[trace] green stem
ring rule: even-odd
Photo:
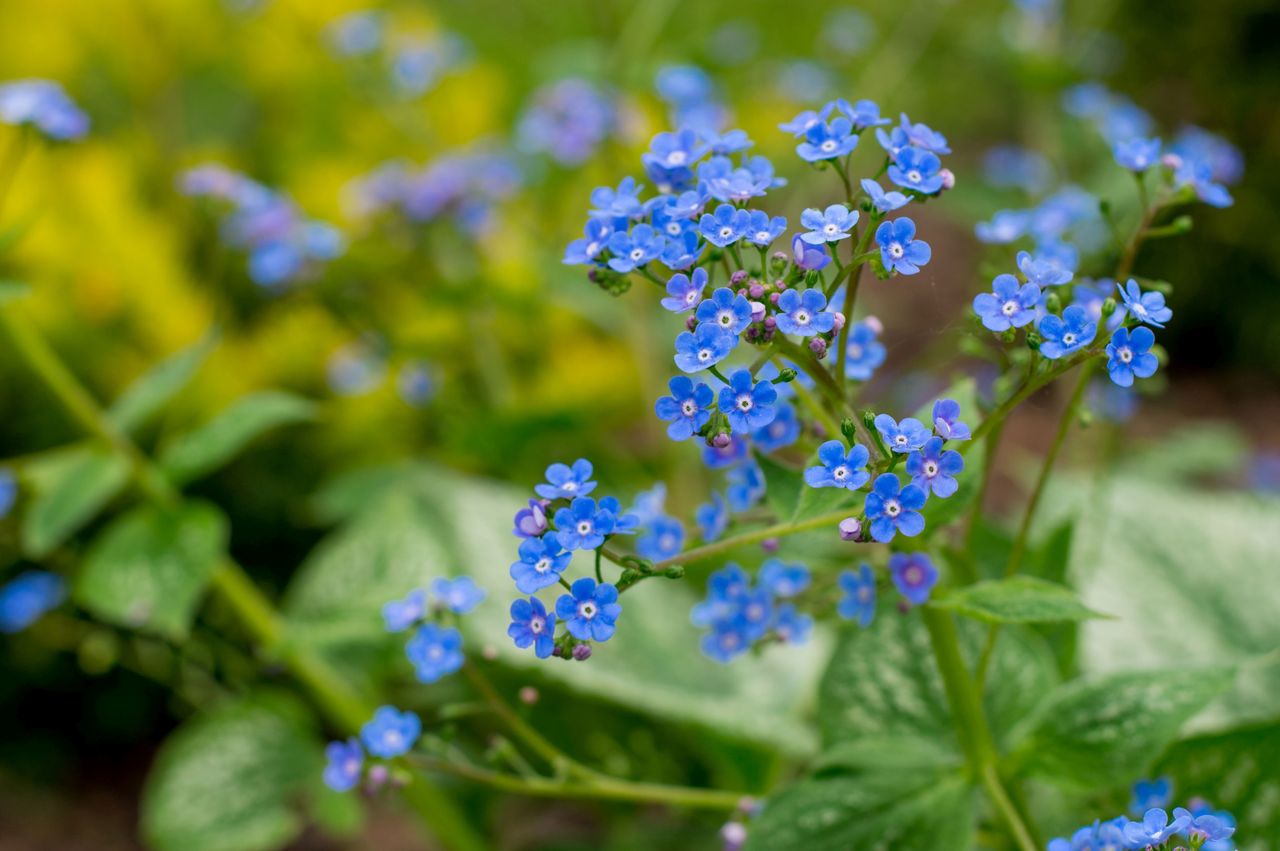
[[[2,213],[11,189],[24,157],[28,149],[32,131],[24,125],[17,128],[13,141],[0,168],[0,213]]]
[[[852,509],[845,509],[804,520],[777,524],[726,538],[688,550],[654,564],[653,570],[657,572],[676,565],[686,565],[707,559],[740,546],[756,543],[771,538],[783,537],[835,524],[852,514]]]

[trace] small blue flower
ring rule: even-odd
[[[419,681],[430,684],[458,670],[464,662],[464,656],[462,652],[462,636],[455,627],[442,627],[431,622],[420,626],[406,645],[406,656],[414,666]]]
[[[670,269],[675,270],[687,269],[697,261],[701,253],[703,245],[695,229],[684,230],[680,236],[667,239],[659,258],[662,263]]]
[[[931,195],[941,190],[943,185],[943,178],[941,174],[941,162],[936,154],[914,147],[907,147],[898,152],[887,172],[891,181],[899,186],[927,195]]]
[[[1149,139],[1137,136],[1117,141],[1113,147],[1113,155],[1116,162],[1121,166],[1136,173],[1144,172],[1159,162],[1161,147],[1161,141],[1158,137]]]
[[[17,633],[27,628],[45,613],[60,604],[66,595],[65,582],[59,575],[42,570],[28,570],[20,574],[4,586],[0,586],[0,633]]]
[[[1135,816],[1140,816],[1150,809],[1168,807],[1172,801],[1172,780],[1168,777],[1160,777],[1153,780],[1140,780],[1134,783],[1132,790],[1132,796],[1129,806],[1129,812]]]
[[[555,517],[558,541],[565,550],[594,549],[602,545],[606,536],[613,533],[616,520],[614,513],[599,507],[594,499],[578,497],[574,499],[569,507],[557,510]]]
[[[857,100],[852,106],[845,100],[841,99],[834,102],[835,107],[844,115],[850,119],[856,129],[860,130],[891,123],[889,118],[881,118],[879,106],[873,101],[868,99]]]
[[[1148,846],[1161,846],[1170,838],[1185,831],[1190,825],[1192,820],[1189,813],[1184,810],[1170,822],[1168,813],[1163,808],[1150,808],[1144,815],[1142,821],[1129,822],[1123,829],[1124,838],[1132,848],[1140,848]]]
[[[904,207],[911,199],[903,193],[893,190],[886,192],[876,180],[868,179],[861,179],[861,186],[875,208],[881,213],[888,213]]]
[[[881,260],[886,270],[896,271],[904,275],[910,275],[918,272],[920,266],[926,265],[931,257],[931,249],[928,243],[914,239],[916,228],[914,223],[910,218],[902,217],[896,220],[883,222],[876,228],[875,239],[881,250]]]
[[[764,158],[754,158],[742,167],[735,167],[730,159],[723,156],[716,156],[698,165],[697,175],[701,185],[710,196],[725,202],[739,202],[765,195],[775,182],[771,170],[764,169],[758,161]]]
[[[1078,283],[1072,288],[1073,298],[1072,303],[1084,308],[1089,319],[1096,323],[1102,322],[1102,309],[1107,299],[1112,297],[1116,288],[1115,282],[1109,279],[1103,279],[1092,282],[1085,281]],[[1124,322],[1126,311],[1123,306],[1117,306],[1106,322],[1106,330],[1113,330]]]
[[[969,427],[959,420],[960,412],[960,404],[952,399],[941,399],[936,401],[932,411],[932,415],[935,433],[944,440],[955,440],[960,441],[972,439]]]
[[[562,547],[556,534],[549,533],[539,538],[528,538],[522,541],[518,550],[519,559],[510,566],[510,576],[515,582],[517,589],[526,594],[532,594],[543,588],[556,584],[560,580],[560,575],[570,562],[573,555]]]
[[[387,631],[394,633],[402,632],[412,627],[424,616],[426,605],[426,593],[421,589],[415,589],[403,600],[394,600],[387,603],[383,606],[382,611]]]
[[[599,187],[592,191],[590,199],[592,205],[591,216],[608,220],[636,218],[642,214],[642,205],[639,199],[639,194],[643,187],[635,182],[634,178],[628,176],[622,180],[616,190],[610,187]]]
[[[751,217],[749,212],[729,204],[720,204],[713,214],[703,214],[698,225],[699,233],[709,242],[719,247],[725,247],[738,241],[746,235],[751,224]]]
[[[660,397],[655,404],[655,413],[661,419],[669,423],[667,434],[673,440],[686,440],[695,434],[709,421],[714,400],[714,394],[710,387],[700,382],[696,384],[687,376],[676,376],[669,380],[671,395]]]
[[[809,110],[803,111],[789,122],[779,125],[779,129],[789,133],[798,138],[806,135],[810,129],[822,123],[829,115],[834,104],[829,104],[820,112]]]
[[[614,524],[612,534],[634,534],[640,529],[640,517],[633,513],[623,513],[622,507],[619,500],[612,496],[607,496],[599,500],[599,508],[613,517]]]
[[[712,630],[701,639],[700,647],[704,654],[715,661],[726,664],[749,649],[753,641],[746,634],[744,626],[736,621],[721,621],[712,625]]]
[[[732,467],[747,458],[748,452],[748,445],[745,437],[738,435],[731,435],[729,443],[723,447],[719,447],[709,444],[703,446],[702,459],[705,466],[710,469],[719,469]]]
[[[754,145],[746,131],[739,129],[730,130],[723,133],[719,133],[705,129],[701,131],[704,143],[711,153],[719,155],[725,155],[745,151]]]
[[[1075,265],[1065,263],[1051,251],[1044,251],[1038,256],[1033,257],[1029,252],[1021,251],[1016,256],[1018,268],[1030,283],[1042,287],[1064,284],[1070,282],[1073,276],[1070,266]]]
[[[793,334],[807,337],[832,331],[835,323],[835,313],[825,310],[827,299],[820,289],[812,288],[802,292],[795,289],[787,289],[780,294],[777,304],[778,312],[775,317],[778,330],[785,334]]]
[[[731,562],[721,569],[711,573],[707,582],[707,597],[692,608],[691,620],[694,625],[703,627],[731,618],[739,602],[750,592],[750,578],[740,566]]]
[[[805,643],[811,635],[814,621],[812,617],[802,613],[791,603],[785,603],[775,608],[772,626],[772,631],[783,641],[788,644],[799,645]]]
[[[676,354],[674,360],[678,368],[687,373],[695,373],[717,364],[730,354],[738,342],[738,335],[722,328],[716,323],[705,322],[697,326],[694,332],[683,332],[678,335],[675,341]]]
[[[785,231],[787,224],[786,218],[781,216],[770,217],[765,211],[750,211],[750,216],[745,233],[745,239],[758,246],[767,247]]]
[[[0,122],[14,126],[29,125],[36,127],[44,136],[60,141],[70,141],[84,136],[89,130],[89,118],[66,93],[59,83],[42,79],[26,79],[0,85]]]
[[[361,739],[369,753],[380,758],[389,759],[402,755],[410,751],[421,733],[421,722],[418,716],[410,711],[401,712],[392,706],[384,705],[376,710],[372,719],[361,728]]]
[[[759,575],[759,586],[773,596],[785,598],[796,596],[807,588],[811,581],[811,574],[806,565],[798,563],[788,564],[777,558],[770,558],[762,564]]]
[[[475,609],[486,596],[486,592],[468,575],[452,580],[441,578],[435,579],[432,585],[432,592],[437,603],[457,614],[466,614]]]
[[[1157,291],[1142,292],[1137,282],[1131,278],[1120,291],[1126,310],[1138,322],[1160,328],[1173,317],[1172,310],[1165,305],[1165,296]]]
[[[895,453],[904,454],[922,448],[930,437],[930,431],[916,418],[905,418],[899,423],[887,414],[878,414],[874,420],[874,424],[887,446]]]
[[[760,467],[753,462],[741,465],[731,470],[727,477],[726,497],[732,511],[744,512],[757,503],[766,493],[766,484]]]
[[[1229,851],[1233,845],[1223,842],[1234,834],[1236,829],[1234,818],[1227,812],[1218,813],[1204,812],[1196,816],[1186,809],[1179,807],[1174,809],[1175,822],[1191,819],[1191,823],[1185,830],[1187,837],[1202,837],[1205,843],[1202,847],[1208,851],[1219,851],[1220,846],[1224,851]]]
[[[875,614],[876,602],[876,585],[873,572],[868,565],[862,564],[857,573],[851,570],[841,571],[837,581],[844,595],[837,605],[837,612],[842,618],[858,621],[861,627],[866,628],[871,624]]]
[[[670,278],[666,287],[668,297],[661,300],[661,304],[665,309],[677,313],[683,313],[693,309],[699,304],[708,280],[708,273],[703,267],[694,270],[691,276],[683,273],[677,273]]]
[[[952,496],[958,490],[958,483],[954,477],[964,469],[963,457],[955,450],[943,450],[943,437],[931,437],[923,447],[910,455],[906,461],[905,472],[912,477],[912,483],[923,490],[941,498]]]
[[[11,468],[7,467],[0,467],[0,519],[6,518],[16,504],[18,493],[18,481]]]
[[[618,602],[618,591],[614,585],[607,583],[598,585],[593,578],[583,577],[573,582],[569,594],[560,595],[556,604],[556,612],[572,636],[580,640],[606,641],[613,636],[622,607]]]
[[[858,213],[841,204],[834,204],[821,211],[816,208],[805,209],[800,217],[802,226],[808,228],[809,232],[801,234],[800,238],[812,245],[836,242],[850,237],[849,230],[855,226],[859,218]]]
[[[695,511],[695,520],[699,528],[700,537],[704,543],[709,543],[719,538],[724,532],[727,527],[729,516],[728,509],[724,499],[718,493],[712,492],[711,497],[711,502],[700,505]]]
[[[585,459],[577,459],[571,467],[561,463],[554,463],[547,468],[545,472],[548,484],[540,484],[535,487],[536,494],[546,499],[571,498],[588,495],[596,488],[596,482],[591,480],[593,469],[591,462]]]
[[[912,124],[904,112],[900,116],[900,126],[894,130],[901,130],[905,134],[908,144],[939,155],[951,154],[946,137],[922,123]]]
[[[819,271],[827,266],[831,259],[827,254],[824,246],[812,246],[805,242],[801,235],[796,235],[792,240],[793,260],[796,267],[808,271]]]
[[[1017,278],[1010,274],[1000,274],[995,277],[992,284],[993,293],[979,293],[973,300],[973,310],[981,319],[984,326],[990,330],[999,332],[1028,325],[1035,317],[1035,308],[1041,297],[1040,287],[1034,283],[1020,284]]]
[[[1179,187],[1191,187],[1199,199],[1205,203],[1218,208],[1225,208],[1233,205],[1233,198],[1226,187],[1214,181],[1212,166],[1208,163],[1192,159],[1185,159],[1174,171],[1174,184]]]
[[[661,255],[665,245],[665,238],[649,224],[637,224],[629,233],[617,232],[610,236],[607,246],[613,256],[608,263],[609,267],[620,273],[627,273],[644,266]]]
[[[923,532],[925,521],[920,511],[927,499],[927,493],[911,483],[902,488],[896,473],[884,473],[876,478],[872,491],[867,495],[865,507],[866,516],[871,522],[871,537],[879,543],[889,543],[898,531],[909,538]]]
[[[1007,244],[1016,240],[1025,234],[1031,221],[1031,211],[1019,210],[1001,210],[996,212],[990,222],[980,222],[975,227],[975,234],[980,241],[990,244]]]
[[[1148,378],[1158,370],[1158,359],[1150,350],[1154,342],[1154,333],[1146,326],[1138,326],[1131,331],[1123,326],[1116,329],[1106,350],[1108,356],[1107,369],[1111,380],[1118,386],[1131,387],[1135,378]]]
[[[846,347],[845,373],[848,379],[862,381],[870,380],[877,368],[885,362],[886,348],[877,340],[880,329],[880,323],[869,318],[853,324],[850,329]]]
[[[1044,317],[1041,321],[1038,330],[1044,339],[1039,348],[1040,354],[1048,359],[1055,360],[1071,354],[1083,348],[1092,342],[1096,336],[1097,324],[1090,321],[1084,309],[1076,305],[1071,305],[1064,310],[1061,317],[1051,314]]]
[[[869,457],[869,452],[864,446],[856,443],[846,452],[843,442],[831,439],[820,446],[817,452],[821,465],[807,468],[804,473],[804,481],[813,488],[833,487],[856,490],[862,487],[870,478],[870,474],[864,469]]]
[[[770,381],[755,382],[749,370],[739,369],[729,376],[729,385],[719,390],[718,407],[728,420],[733,431],[739,433],[748,433],[768,425],[776,415],[777,390]]]
[[[1061,278],[1063,271],[1074,273],[1079,265],[1079,250],[1070,243],[1055,238],[1043,240],[1037,244],[1035,252],[1035,262],[1049,265],[1048,275]]]
[[[546,512],[548,505],[547,501],[540,499],[529,499],[527,508],[521,509],[515,515],[513,521],[513,535],[523,538],[539,537],[547,531],[548,527]]]
[[[698,135],[693,130],[685,128],[676,132],[662,132],[656,135],[651,142],[650,150],[642,156],[642,161],[646,166],[655,165],[665,170],[686,169],[707,154],[707,148],[699,142]]]
[[[809,127],[804,134],[804,141],[797,145],[796,152],[803,159],[809,162],[816,162],[835,159],[846,156],[856,148],[859,138],[853,134],[853,125],[847,118],[839,117],[829,123],[819,122]]]
[[[684,527],[676,518],[665,515],[661,515],[653,520],[644,534],[636,540],[636,551],[641,557],[653,561],[660,561],[677,555],[683,547],[685,535]]]
[[[630,509],[631,515],[637,518],[637,523],[644,526],[663,513],[667,494],[667,488],[665,483],[659,482],[647,490],[638,492],[634,498]]]
[[[507,633],[517,648],[523,649],[533,646],[536,658],[548,658],[554,652],[555,640],[556,617],[554,613],[548,613],[541,601],[534,596],[527,599],[520,598],[513,601],[510,608],[511,623],[508,628]]]
[[[752,319],[752,308],[746,296],[738,294],[727,287],[720,287],[714,291],[711,297],[699,304],[695,316],[698,322],[714,325],[723,331],[736,336],[746,329]]]
[[[345,792],[355,787],[360,779],[364,756],[363,751],[357,739],[353,737],[343,741],[332,741],[326,747],[325,752],[327,763],[323,773],[323,780],[326,786],[337,792]]]
[[[751,439],[757,450],[766,454],[793,444],[800,438],[801,426],[793,406],[785,402],[778,402],[776,417],[767,425],[751,433]]]
[[[914,605],[922,605],[928,601],[932,588],[936,585],[938,573],[929,557],[924,552],[908,553],[891,553],[888,563],[892,579],[900,594]]]

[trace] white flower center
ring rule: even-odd
[[[536,562],[534,566],[535,571],[539,573],[546,573],[550,568],[552,563],[549,558],[543,557]]]
[[[1012,316],[1018,312],[1019,306],[1017,302],[1013,300],[1008,300],[1002,307],[1002,311],[1005,316]]]
[[[1073,333],[1067,332],[1069,333],[1064,334],[1062,340],[1063,344],[1068,346],[1073,345],[1076,341],[1076,335]]]
[[[699,350],[697,356],[699,361],[709,361],[712,357],[712,353],[710,349],[704,348]]]
[[[571,480],[565,482],[560,486],[561,490],[572,493],[577,491],[578,483]]]
[[[884,507],[884,512],[887,516],[892,518],[897,516],[901,513],[902,509],[899,502],[895,499],[892,499],[885,502]]]
[[[820,148],[823,152],[830,152],[835,150],[837,146],[836,142],[833,140],[827,140],[821,143]]]
[[[863,353],[863,350],[861,346],[855,343],[850,343],[847,348],[847,353],[848,357],[855,360],[861,358]]]
[[[919,183],[922,179],[922,175],[920,171],[914,169],[907,172],[908,181],[912,183]]]
[[[593,618],[597,614],[597,609],[594,603],[590,602],[585,602],[579,605],[578,611],[581,616],[587,619]]]
[[[580,536],[585,536],[590,534],[593,530],[593,526],[591,522],[584,519],[577,524],[577,531]]]
[[[844,465],[840,465],[832,471],[832,477],[838,481],[841,481],[847,478],[849,474],[848,468]]]
[[[539,634],[543,632],[545,628],[545,620],[541,617],[535,616],[530,619],[529,625],[530,631],[536,634]]]
[[[733,325],[735,318],[734,314],[729,311],[721,311],[718,315],[719,324],[727,328]]]
[[[797,324],[806,325],[810,322],[810,317],[807,311],[803,309],[796,311],[793,317]]]
[[[737,403],[737,407],[744,412],[752,409],[753,405],[753,401],[750,396],[743,395],[738,397]]]
[[[696,289],[692,289],[687,292],[685,299],[686,303],[692,305],[698,301],[699,293]]]
[[[601,250],[601,244],[597,242],[590,242],[586,245],[585,252],[588,256],[593,257]]]
[[[729,227],[722,227],[719,232],[721,238],[726,239],[732,236],[733,230]]]
[[[832,223],[828,223],[823,228],[824,232],[828,235],[834,235],[839,232],[838,226]]]
[[[930,478],[936,476],[938,472],[938,465],[931,461],[925,463],[924,468],[925,475]]]
[[[634,248],[630,253],[631,259],[635,260],[639,260],[643,258],[644,254],[643,250],[638,248]]]
[[[683,165],[687,160],[686,152],[677,150],[670,153],[668,157],[668,163],[675,166]]]
[[[890,256],[896,259],[901,258],[904,254],[904,250],[901,244],[897,242],[893,242],[889,247]]]
[[[894,437],[894,441],[896,445],[902,446],[906,446],[908,443],[908,439],[906,435],[902,434],[899,434]]]
[[[697,404],[692,400],[686,400],[681,404],[681,409],[684,416],[691,417],[697,412]]]
[[[770,240],[770,232],[761,230],[757,232],[755,236],[756,241],[763,242]]]
[[[679,235],[681,231],[681,227],[679,223],[675,221],[672,221],[667,224],[666,229],[669,234],[674,237]]]
[[[1118,350],[1117,354],[1121,362],[1128,364],[1133,360],[1134,355],[1132,351],[1129,347],[1123,347]]]

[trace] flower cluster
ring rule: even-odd
[[[1234,851],[1235,845],[1230,839],[1235,832],[1235,818],[1227,811],[1214,811],[1201,801],[1191,809],[1176,807],[1171,814],[1163,808],[1152,808],[1146,811],[1140,820],[1131,820],[1123,816],[1081,827],[1068,838],[1055,838],[1048,843],[1047,851],[1116,851],[1120,849],[1160,849],[1186,846],[1177,844],[1179,840],[1204,851]]]
[[[72,141],[83,137],[89,130],[89,118],[67,94],[58,82],[40,79],[27,79],[0,84],[0,122],[15,126],[32,126],[47,138],[56,141]]]
[[[805,643],[812,629],[813,618],[798,609],[800,595],[811,586],[810,570],[803,564],[789,564],[775,558],[763,562],[754,587],[751,578],[738,564],[731,563],[709,576],[706,598],[694,606],[691,615],[694,624],[708,629],[701,642],[702,651],[712,659],[725,663],[762,643],[773,641],[795,644]]]
[[[908,605],[922,605],[927,602],[939,576],[937,569],[928,555],[923,552],[907,553],[898,552],[890,555],[888,562],[888,569],[891,580]],[[870,626],[875,616],[877,597],[877,585],[874,572],[870,565],[863,562],[856,571],[850,569],[841,572],[836,580],[841,596],[836,607],[837,614],[844,619],[856,621],[863,628]]]
[[[361,729],[359,738],[352,737],[344,741],[332,741],[326,748],[327,763],[323,773],[324,784],[335,791],[344,792],[355,788],[365,775],[368,791],[374,792],[390,778],[390,772],[385,763],[376,763],[369,766],[366,773],[365,755],[382,760],[391,760],[409,753],[414,747],[422,733],[421,718],[411,711],[401,711],[389,704],[378,708],[372,717]]]
[[[340,16],[328,25],[326,33],[330,48],[337,56],[347,59],[378,63],[394,91],[402,96],[415,97],[425,94],[435,87],[442,77],[461,68],[470,57],[470,47],[459,35],[448,33],[396,32],[390,24],[387,13],[379,10],[360,10]]]
[[[619,104],[615,95],[584,79],[565,78],[541,87],[533,93],[519,120],[517,131],[518,146],[525,152],[545,154],[562,166],[576,166],[589,159],[606,140],[619,133],[621,120]]]
[[[437,578],[432,582],[429,593],[424,589],[414,589],[404,599],[387,602],[382,611],[387,631],[394,633],[413,631],[405,647],[406,656],[414,668],[417,679],[425,684],[433,683],[459,670],[465,662],[462,635],[453,623],[457,616],[471,613],[487,595],[469,576],[452,579]]]
[[[230,245],[248,252],[248,274],[258,285],[274,290],[315,274],[323,264],[343,254],[346,247],[343,235],[330,224],[305,218],[288,197],[224,166],[210,163],[191,168],[182,174],[179,181],[182,191],[189,196],[210,198],[230,205],[231,209],[221,220],[222,239]]]

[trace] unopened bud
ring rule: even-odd
[[[584,661],[592,656],[592,650],[590,645],[586,644],[579,644],[574,646],[572,653],[572,658],[576,661]]]
[[[773,553],[777,551],[779,547],[779,540],[775,536],[761,541],[761,548],[764,552]]]
[[[527,705],[533,705],[537,703],[540,696],[539,691],[534,687],[530,686],[526,686],[519,689],[518,696],[521,702]]]
[[[839,526],[839,533],[842,540],[849,541],[857,541],[861,533],[861,523],[857,517],[849,517],[840,521]]]
[[[841,312],[835,312],[834,316],[833,333],[838,335],[842,330],[846,321],[844,314]]]
[[[727,433],[722,432],[715,435],[712,440],[712,445],[718,449],[725,449],[731,444],[732,440],[731,436]]]
[[[731,274],[729,281],[730,286],[737,286],[743,283],[749,277],[747,271],[740,269]]]
[[[956,178],[953,172],[948,168],[944,168],[940,170],[939,175],[942,180],[942,190],[949,190],[954,188],[956,183]]]
[[[809,348],[818,359],[824,358],[827,352],[827,343],[823,338],[815,337],[809,341]]]

